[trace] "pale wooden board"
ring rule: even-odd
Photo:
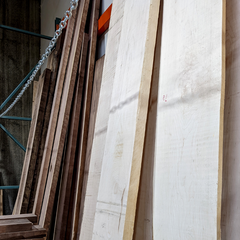
[[[73,96],[73,92],[76,80],[78,66],[84,31],[87,15],[89,4],[89,0],[85,0],[80,2],[76,21],[76,25],[73,38],[71,50],[68,63],[66,75],[66,79],[64,85],[58,119],[54,141],[50,164],[50,168],[49,168],[42,206],[39,222],[39,225],[43,227],[48,231],[51,219],[55,195],[59,172],[61,164],[62,156],[66,134],[68,123],[71,105]]]
[[[59,68],[59,73],[57,79],[56,87],[53,101],[49,124],[43,156],[38,182],[33,209],[33,213],[36,213],[39,217],[40,215],[43,198],[46,182],[49,164],[51,156],[52,149],[58,117],[59,109],[62,93],[63,85],[64,83],[66,70],[68,62],[69,54],[75,25],[76,13],[76,9],[73,13],[72,18],[69,20],[65,38],[62,52],[63,52]]]
[[[94,224],[93,239],[123,239],[123,234],[125,231],[125,239],[132,239],[131,234],[133,228],[136,203],[135,193],[138,189],[131,188],[131,201],[128,200],[128,194],[130,179],[131,165],[133,160],[135,166],[139,169],[138,163],[135,161],[137,157],[141,168],[142,156],[149,96],[155,45],[159,7],[160,1],[142,0],[138,4],[133,0],[125,1],[122,29],[117,59],[111,102],[110,106],[109,117],[103,161]],[[127,207],[127,202],[131,205],[131,209],[128,208],[129,217],[125,219]],[[140,175],[135,174],[137,182]]]
[[[224,35],[225,31],[225,1],[192,0],[180,1],[170,0],[164,1],[163,12],[163,22],[160,69],[157,122],[154,173],[153,228],[154,234],[153,239],[184,240],[188,239],[201,240],[221,240],[220,232],[222,173],[223,118],[225,71]]]
[[[116,65],[116,61],[119,47],[119,43],[122,29],[122,20],[125,0],[123,1],[114,0],[112,10],[109,30],[108,35],[108,42],[107,42],[101,86],[98,106],[94,133],[93,144],[91,154],[89,170],[89,174],[86,185],[87,185],[82,221],[82,225],[80,233],[80,239],[84,239],[88,240],[92,239],[92,235],[96,205],[99,184],[105,143],[107,126],[108,126],[108,121],[110,106],[110,101],[112,94],[113,79],[114,79]]]
[[[3,219],[5,220],[0,220],[0,234],[3,233],[16,232],[27,231],[32,229],[33,223],[26,219],[6,219],[8,220]]]
[[[144,145],[144,149],[140,183],[138,197],[138,203],[136,211],[136,215],[133,240],[143,240],[154,239],[153,236],[153,180],[155,149],[156,127],[157,113],[158,90],[160,69],[159,67],[160,63],[161,49],[162,24],[163,10],[162,12],[163,4],[162,0],[159,14],[158,29],[154,60],[153,74],[152,79],[150,97],[148,112],[147,124],[145,140]]]
[[[226,94],[225,101],[224,124],[224,137],[223,160],[223,179],[222,220],[221,224],[222,234],[222,240],[232,240],[239,239],[240,233],[239,223],[240,221],[240,211],[239,207],[240,199],[240,168],[239,155],[240,143],[239,139],[240,133],[240,121],[239,117],[240,105],[240,79],[239,81],[240,73],[240,17],[239,12],[240,6],[240,2],[236,0],[227,1],[226,12],[227,17],[226,26]]]
[[[28,202],[24,201],[24,195],[26,191],[30,192],[31,189],[28,189],[27,182],[33,178],[34,171],[36,162],[40,138],[41,140],[43,122],[44,120],[44,116],[47,100],[50,83],[51,73],[50,69],[46,69],[40,77],[40,79],[38,83],[38,87],[36,96],[35,107],[32,120],[28,138],[27,146],[23,166],[21,178],[19,186],[18,194],[15,205],[14,209],[13,214],[27,213],[27,208]]]
[[[80,113],[83,95],[83,89],[85,72],[87,56],[88,44],[88,34],[84,34],[81,53],[79,68],[78,77],[76,88],[75,99],[74,97],[73,107],[71,115],[70,127],[68,135],[67,145],[66,156],[64,160],[63,173],[61,186],[58,207],[57,211],[57,215],[55,227],[55,239],[59,239],[63,236],[65,236],[69,206],[72,182],[73,172],[75,160],[75,155],[77,144],[77,140],[78,130],[80,122],[79,117],[80,119]]]

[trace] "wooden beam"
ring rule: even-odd
[[[135,195],[137,195],[144,141],[148,107],[151,78],[153,65],[160,0],[145,0],[136,5],[134,0],[125,1],[122,30],[117,59],[116,71],[113,86],[108,125],[99,190],[98,194],[93,233],[93,237],[102,236],[114,239],[132,239],[132,232],[134,224],[136,203],[136,199]],[[136,181],[130,181],[131,164],[136,167]]]
[[[239,66],[240,62],[240,25],[239,23],[240,19],[239,12],[240,2],[236,0],[227,1],[226,10],[227,19],[226,22],[226,94],[225,101],[224,124],[224,136],[223,159],[223,182],[222,205],[221,225],[222,235],[222,240],[231,240],[238,239],[240,235],[239,223],[240,219],[240,212],[239,207],[240,195],[239,191],[240,183],[240,177],[239,148],[240,144],[239,137],[240,131],[239,110],[240,98],[239,94],[240,90],[240,83],[239,78],[240,74],[240,70]]]
[[[70,51],[69,62],[67,68],[66,76],[59,113],[55,136],[51,158],[50,167],[48,173],[46,185],[42,207],[39,221],[39,225],[44,227],[48,231],[51,219],[55,194],[58,178],[62,157],[63,150],[66,134],[70,112],[71,105],[73,96],[73,92],[76,80],[77,72],[84,31],[87,15],[89,4],[89,0],[85,0],[80,2],[80,4],[76,21],[76,25],[72,43],[71,52]]]
[[[88,34],[84,34],[81,53],[79,68],[78,77],[75,96],[73,106],[71,117],[69,134],[67,144],[66,156],[64,160],[63,174],[60,193],[59,200],[59,204],[57,211],[57,218],[55,228],[55,239],[61,239],[65,234],[67,222],[68,213],[69,209],[69,205],[71,190],[75,156],[77,143],[77,137],[79,129],[80,117],[80,113],[82,102],[85,71],[87,57],[88,43],[88,38],[89,40]]]
[[[14,215],[6,215],[0,216],[0,221],[3,220],[11,220],[22,219],[26,219],[33,223],[36,223],[37,221],[37,216],[34,214],[16,214]]]
[[[26,219],[7,219],[9,220],[2,219],[4,220],[0,220],[0,234],[3,233],[16,232],[27,231],[32,229],[33,223]]]
[[[35,198],[35,200],[33,208],[33,212],[38,216],[40,216],[41,209],[46,182],[48,171],[49,164],[51,156],[52,149],[55,133],[57,122],[62,92],[65,76],[69,55],[72,39],[74,29],[75,25],[76,11],[73,11],[72,17],[68,23],[68,27],[66,33],[66,37],[64,43],[62,52],[62,56],[59,68],[59,73],[57,79],[56,88],[53,101],[48,129],[45,146],[41,166]]]
[[[88,166],[86,163],[85,169],[86,175],[84,179],[83,186],[86,186],[86,192],[84,202],[84,206],[82,220],[82,224],[80,230],[80,239],[84,239],[88,240],[92,239],[93,228],[95,211],[96,211],[96,207],[98,191],[102,165],[102,160],[103,156],[107,130],[110,106],[110,101],[112,94],[113,81],[115,74],[116,65],[119,46],[121,36],[123,15],[124,7],[125,0],[121,1],[113,0],[113,6],[110,27],[108,34],[108,42],[106,48],[101,88],[100,91],[99,102],[97,110],[96,121],[95,125],[93,142],[91,151],[87,155],[88,158],[90,158]]]
[[[46,69],[40,78],[38,84],[38,88],[36,98],[35,108],[33,116],[29,133],[27,146],[22,172],[19,188],[18,194],[15,205],[14,209],[13,214],[27,213],[28,199],[24,198],[24,195],[30,195],[31,188],[31,184],[27,184],[32,182],[33,177],[36,163],[37,159],[37,155],[39,147],[39,143],[42,135],[42,129],[44,118],[45,111],[50,83],[51,75],[51,71],[48,69]]]
[[[182,2],[172,0],[164,1],[163,12],[163,24],[159,84],[155,161],[154,166],[153,230],[155,239],[209,239],[217,240],[221,239],[220,225],[221,213],[222,166],[223,134],[223,119],[225,84],[225,1],[214,0],[210,2],[206,0],[201,1],[189,0]]]

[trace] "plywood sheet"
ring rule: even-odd
[[[240,73],[240,19],[239,11],[240,7],[240,2],[236,0],[227,1],[226,12],[227,17],[226,28],[226,94],[225,101],[224,124],[224,137],[223,160],[223,171],[222,216],[221,228],[222,230],[222,240],[234,240],[239,238],[240,234],[239,224],[240,220],[240,211],[239,207],[240,199],[240,163],[239,158],[240,150],[240,123],[239,119],[240,99],[240,83],[239,79]]]
[[[103,161],[95,217],[93,235],[93,239],[105,238],[122,239],[124,230],[124,239],[132,239],[132,232],[135,218],[136,198],[139,180],[143,148],[150,87],[154,55],[159,7],[160,1],[150,0],[141,0],[138,5],[134,0],[125,1],[121,35],[114,78],[112,94],[109,112],[109,117]],[[133,174],[136,178],[136,182],[130,181],[130,176],[132,161],[137,171]],[[131,184],[130,198],[128,199],[129,184]],[[129,216],[125,219],[126,209]],[[128,209],[127,202],[130,204]]]
[[[225,43],[225,1],[192,0],[180,1],[171,0],[164,1],[163,12],[163,23],[159,86],[156,141],[156,149],[154,169],[153,229],[154,233],[153,239],[183,240],[190,239],[200,240],[220,239],[221,198],[223,127],[224,86],[225,82],[225,55],[224,51]]]

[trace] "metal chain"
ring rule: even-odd
[[[59,25],[59,29],[55,31],[54,37],[51,40],[48,46],[45,51],[34,70],[32,74],[29,78],[27,82],[21,91],[17,96],[10,106],[0,115],[0,117],[4,116],[7,112],[8,113],[19,100],[23,95],[27,88],[29,87],[37,73],[40,69],[43,64],[50,54],[58,38],[61,34],[63,29],[66,27],[67,23],[67,22],[72,16],[72,11],[77,8],[79,0],[74,0],[70,1],[70,5],[71,3],[70,9],[65,12],[65,16],[63,20],[61,21]]]

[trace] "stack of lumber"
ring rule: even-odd
[[[112,11],[105,56],[95,61],[98,23],[100,0],[81,0],[68,25],[65,36],[58,43],[49,60],[48,67],[38,81],[34,111],[20,187],[13,215],[0,217],[0,239],[22,239],[31,238],[25,232],[34,232],[36,238],[61,239],[98,240],[102,239],[125,240],[145,240],[154,239],[183,240],[187,239],[196,240],[237,240],[240,234],[240,213],[238,205],[240,197],[239,188],[240,165],[237,160],[239,155],[239,122],[237,110],[239,103],[239,54],[234,51],[240,47],[238,23],[240,2],[236,0],[225,1],[191,0],[178,1],[144,0],[113,0]],[[29,214],[34,214],[34,221],[29,220]],[[225,66],[225,54],[228,58]]]

